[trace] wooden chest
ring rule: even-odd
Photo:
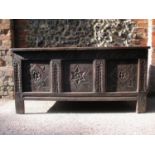
[[[60,47],[56,48],[20,48],[12,49],[14,56],[14,73],[15,89],[15,93],[16,113],[25,113],[24,104],[24,100],[28,99],[31,100],[45,100],[68,101],[137,101],[136,112],[146,112],[147,92],[147,65],[148,47],[140,47],[96,48],[92,48],[88,47],[82,48],[79,47],[75,48]]]

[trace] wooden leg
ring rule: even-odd
[[[147,104],[147,96],[145,92],[140,92],[138,95],[136,107],[136,112],[138,113],[142,113],[146,112]]]
[[[17,93],[15,97],[15,101],[16,113],[19,114],[24,114],[25,112],[24,100],[23,99],[20,93]]]

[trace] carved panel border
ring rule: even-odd
[[[61,75],[62,74],[61,71],[62,73],[61,68],[61,60],[57,59],[53,60],[55,59],[51,60],[50,64],[51,76],[51,92],[61,92],[62,91],[62,87],[61,80],[62,80]]]
[[[104,59],[96,59],[95,61],[94,59],[93,66],[94,75],[93,80],[94,80],[93,83],[93,91],[96,92],[105,92],[105,83],[106,81],[105,78],[106,80],[105,75],[105,67],[106,63]]]
[[[22,63],[21,65],[21,60],[17,61],[18,60],[14,60],[14,64],[13,62],[14,68],[14,76],[15,88],[15,92],[22,92],[22,71],[21,67]]]
[[[138,62],[138,68],[139,66],[138,71],[139,73],[138,74],[139,76],[138,77],[139,79],[138,80],[139,82],[137,87],[138,91],[145,91],[146,89],[146,83],[147,73],[147,69],[146,65],[147,67],[147,63],[146,59],[139,59]]]

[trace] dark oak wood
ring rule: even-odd
[[[146,112],[147,108],[147,96],[146,92],[140,92],[138,95],[137,99],[136,110],[137,113],[142,113]]]
[[[124,47],[125,46],[121,47],[120,46],[118,47],[60,47],[44,48],[13,48],[10,50],[15,51],[25,52],[30,51],[51,51],[49,52],[54,51],[70,51],[68,50],[75,51],[89,51],[87,50],[91,51],[98,50],[96,51],[100,50],[102,51],[107,50],[111,50],[115,51],[120,50],[136,50],[134,49],[138,50],[142,50],[150,48],[145,46],[140,46],[134,47],[136,46]]]
[[[59,101],[133,101],[137,100],[137,97],[89,97],[89,100],[88,97],[79,97],[81,98],[77,97],[75,100],[75,97],[24,97],[24,99],[29,100],[52,100],[56,101],[54,100]],[[95,102],[94,103],[95,105]]]
[[[104,97],[102,96],[107,97],[123,97],[121,96],[130,97],[135,97],[139,94],[136,92],[103,92],[105,93],[98,92],[94,92],[90,93],[84,92],[80,93],[79,91],[79,93],[75,92],[76,93],[72,92],[73,93],[67,92],[56,93],[42,92],[23,92],[22,95],[24,97],[40,97],[38,96],[47,97],[55,97],[53,96],[58,97]]]
[[[15,101],[16,113],[20,114],[24,114],[25,112],[24,98],[22,97],[21,93],[16,93],[15,96]]]
[[[14,71],[16,112],[21,114],[25,112],[24,105],[24,100],[32,100],[36,99],[41,100],[74,101],[137,101],[136,111],[139,113],[146,111],[148,87],[147,84],[147,67],[148,47],[112,47],[108,48],[88,47],[58,47],[56,48],[16,48],[12,49],[14,56]]]

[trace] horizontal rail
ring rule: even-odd
[[[79,92],[80,93],[76,92],[64,92],[60,93],[44,92],[24,92],[22,93],[23,97],[135,97],[139,94],[136,92],[108,92],[100,93],[94,92],[96,93],[92,92],[91,93],[85,92],[81,92],[83,93]]]
[[[22,52],[31,51],[87,51],[102,50],[122,50],[120,49],[125,50],[123,49],[130,50],[137,49],[138,51],[138,49],[142,50],[150,48],[147,46],[131,46],[129,47],[59,47],[43,48],[12,48],[10,49],[14,52],[18,52],[18,51]]]
[[[66,97],[24,97],[24,100],[47,100],[62,101],[136,101],[137,99],[137,97],[75,97],[77,98],[73,97],[68,97],[70,98]]]

